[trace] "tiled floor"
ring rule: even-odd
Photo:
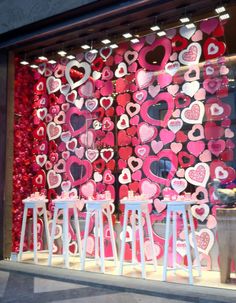
[[[220,273],[215,271],[206,271],[202,270],[202,276],[198,277],[197,271],[193,271],[194,275],[194,285],[203,286],[236,290],[236,275],[231,273],[231,283],[223,284],[220,281]],[[182,270],[178,270],[175,275],[173,272],[168,272],[168,282],[188,284],[188,276],[187,272]],[[124,267],[123,273],[125,277],[141,278],[141,268],[139,265],[133,266],[127,263]],[[162,266],[158,266],[157,271],[154,271],[152,264],[146,266],[147,279],[150,280],[162,281]],[[95,272],[100,272],[100,268],[93,259],[87,259],[85,269],[86,271]],[[111,275],[118,275],[118,268],[115,268],[113,261],[105,261],[106,269],[106,274]],[[70,269],[76,270],[80,270],[80,262],[79,257],[74,257],[70,256]],[[60,267],[64,267],[63,260],[61,256],[54,256],[53,259],[53,266]],[[47,266],[47,253],[39,253],[39,264]],[[31,252],[26,252],[23,257],[23,262],[33,263],[33,257]]]

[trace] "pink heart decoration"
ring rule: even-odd
[[[212,19],[205,20],[201,22],[200,27],[201,31],[209,35],[215,30],[219,23],[219,22],[218,18],[210,18]]]
[[[171,185],[172,187],[178,194],[186,189],[187,185],[187,181],[184,179],[173,178],[171,181]]]
[[[148,91],[150,95],[154,98],[159,92],[160,90],[160,86],[159,85],[153,86],[155,85],[151,85],[148,87]]]
[[[203,81],[203,88],[208,92],[212,94],[214,94],[220,89],[222,80],[219,78],[208,78]]]
[[[150,147],[147,145],[139,145],[135,146],[135,151],[136,155],[142,159],[144,159],[148,156],[150,151]]]
[[[209,150],[205,150],[199,157],[199,160],[202,162],[209,162],[213,159],[212,158],[211,154]]]
[[[191,65],[188,70],[184,75],[185,82],[186,81],[194,81],[199,80],[200,76],[200,70],[198,66],[196,65]],[[192,77],[192,73],[194,74]]]
[[[155,140],[151,142],[151,146],[154,153],[157,154],[163,147],[163,142],[161,141],[155,141]]]
[[[53,140],[59,137],[60,137],[62,130],[61,126],[60,125],[56,125],[54,122],[50,122],[47,126],[47,133],[49,140]]]
[[[203,139],[204,137],[204,129],[202,125],[200,124],[196,124],[194,125],[193,125],[192,129],[188,132],[188,136],[189,140],[193,141],[197,141]],[[197,132],[200,134],[196,135],[196,133]]]
[[[194,34],[191,39],[192,39],[193,42],[197,42],[202,40],[203,38],[203,34],[201,30],[197,30]]]
[[[202,222],[206,219],[210,211],[209,206],[206,204],[202,204],[198,205],[195,205],[191,207],[192,214],[194,217]]]
[[[170,146],[172,151],[177,154],[180,150],[182,150],[183,145],[181,144],[183,143],[179,143],[173,142]]]
[[[203,103],[199,101],[193,101],[190,106],[182,110],[181,117],[183,121],[187,123],[192,124],[202,123],[203,117],[205,112],[205,108]]]
[[[192,200],[199,204],[207,203],[209,202],[208,193],[207,189],[205,187],[199,186],[201,187],[197,187],[195,191],[192,195]],[[201,191],[202,195],[203,193],[204,198],[202,199],[198,199],[197,197]]]
[[[81,160],[75,156],[72,156],[67,160],[66,165],[66,173],[72,185],[72,186],[76,186],[80,185],[84,183],[90,178],[91,178],[93,170],[90,162],[86,160]],[[73,174],[72,176],[71,169],[73,165],[73,171],[74,171],[76,167],[76,170],[78,172],[76,178],[74,178]],[[82,174],[80,173],[82,170]]]
[[[171,52],[171,44],[170,40],[164,37],[164,38],[157,39],[152,45],[144,47],[140,52],[139,57],[138,59],[141,66],[149,71],[157,71],[164,70],[164,68],[169,59]],[[160,48],[158,47],[164,48],[165,52],[165,53],[160,64],[159,65],[155,64],[151,64],[146,61],[146,56],[151,52],[155,51],[156,48]]]
[[[224,150],[225,148],[225,141],[221,139],[217,140],[210,140],[208,143],[208,148],[212,154],[213,154],[218,157]]]
[[[195,231],[196,238],[197,242],[197,246],[199,251],[207,255],[208,255],[214,243],[214,235],[212,231],[208,229],[204,228],[199,231],[200,232]],[[190,243],[192,247],[194,247],[192,239],[192,235],[190,233],[189,237]]]
[[[198,64],[201,56],[202,48],[201,50],[201,45],[198,43],[194,42],[189,45],[186,50],[182,50],[179,55],[179,61],[184,65],[194,65]]]
[[[148,142],[155,138],[157,134],[157,129],[155,127],[151,126],[146,123],[143,122],[138,125],[138,134],[140,139],[142,143]]]
[[[161,129],[160,134],[159,133],[160,138],[164,145],[165,145],[171,142],[175,139],[175,135],[172,131],[165,129]]]
[[[172,179],[176,172],[178,165],[178,159],[176,155],[170,150],[162,150],[155,156],[148,156],[145,160],[143,166],[143,170],[146,176],[151,180],[155,182],[169,186],[170,184],[170,180]],[[170,160],[171,166],[167,177],[165,178],[163,178],[154,174],[151,170],[151,166],[153,162],[156,162],[161,160],[161,158],[167,158]]]
[[[91,130],[91,129],[86,132],[88,133],[84,133],[79,136],[79,140],[80,144],[88,148],[90,148],[94,145],[95,139],[96,134],[95,134],[94,130]]]
[[[147,91],[145,90],[140,90],[142,91],[138,91],[134,92],[133,96],[134,100],[140,104],[144,102],[146,100],[147,96]]]
[[[58,91],[59,89],[60,91],[61,84],[61,80],[59,79],[57,79],[52,76],[51,76],[47,78],[46,83],[48,94],[51,94]]]
[[[185,173],[185,177],[188,182],[192,184],[197,186],[201,186],[205,187],[210,175],[210,171],[209,166],[205,163],[197,163],[194,167],[190,167],[186,169]]]
[[[140,114],[144,121],[145,121],[152,125],[164,127],[166,126],[173,112],[174,108],[174,101],[172,96],[168,93],[164,92],[157,95],[154,100],[149,100],[144,102],[142,105]],[[167,111],[163,119],[161,120],[156,119],[151,116],[150,116],[148,112],[150,107],[160,102],[164,102],[167,103]]]
[[[183,121],[180,119],[170,119],[167,124],[169,129],[175,134],[181,129],[183,125]]]
[[[66,114],[66,122],[73,137],[75,137],[82,133],[86,132],[86,119],[87,121],[87,126],[88,128],[91,124],[92,123],[91,114],[86,111],[82,110],[82,111],[75,107],[73,107],[69,109]],[[70,120],[74,119],[73,120],[73,121]],[[76,122],[75,120],[76,118]],[[82,127],[81,125],[82,123]]]
[[[142,179],[139,184],[139,187],[140,193],[145,195],[148,199],[153,198],[159,195],[160,193],[160,188],[158,184],[154,183],[153,183],[147,179]]]
[[[204,88],[201,88],[195,93],[194,98],[197,100],[205,100],[206,94],[206,92]]]
[[[188,141],[187,147],[188,151],[192,154],[197,157],[202,153],[205,148],[205,142],[201,141],[195,141],[197,142],[191,141],[189,143]]]
[[[49,188],[56,188],[60,186],[62,179],[60,174],[58,174],[53,170],[49,170],[47,174],[47,181]]]
[[[160,213],[164,210],[166,209],[166,204],[162,203],[159,199],[154,199],[154,206],[158,213]]]
[[[141,69],[140,69],[135,73],[136,83],[140,89],[142,89],[147,87],[152,84],[153,80],[154,80],[154,76],[153,72],[146,72],[145,70]]]
[[[207,219],[207,228],[212,229],[214,229],[217,225],[217,221],[215,217],[216,216],[210,215],[209,215]]]
[[[138,114],[140,110],[140,105],[136,103],[129,102],[126,106],[126,110],[130,117],[132,117]]]
[[[94,90],[95,88],[94,81],[93,81],[90,80],[86,81],[84,85],[81,85],[78,89],[79,95],[84,98],[89,98],[93,96]]]
[[[170,83],[171,85],[172,80],[172,76],[169,74],[162,72],[157,76],[158,84],[159,84],[161,88],[163,88],[169,85]]]

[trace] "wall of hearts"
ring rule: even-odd
[[[218,201],[214,194],[210,182],[217,177],[224,186],[231,186],[235,178],[234,134],[230,119],[233,115],[233,96],[229,95],[228,82],[229,67],[224,38],[224,26],[217,18],[200,22],[196,27],[189,29],[185,27],[169,30],[167,36],[160,38],[154,34],[141,38],[139,43],[121,43],[117,49],[102,48],[97,55],[90,52],[76,54],[76,59],[71,61],[61,59],[55,66],[43,63],[33,73],[33,95],[31,100],[24,103],[25,109],[30,105],[33,118],[32,125],[20,130],[28,136],[18,140],[31,139],[32,168],[28,176],[33,173],[31,190],[45,190],[50,199],[64,191],[69,191],[72,196],[78,192],[84,198],[109,190],[114,198],[127,196],[128,190],[145,194],[154,200],[151,218],[153,223],[164,220],[166,214],[165,208],[159,200],[165,190],[173,190],[179,194],[185,191],[191,192],[193,198],[198,203],[192,207],[197,229],[198,245],[202,260],[206,260],[210,267],[211,261],[210,252],[215,240],[214,230],[217,224],[215,214]],[[179,231],[178,254],[180,259],[185,257],[183,251],[184,242],[181,219],[179,217]],[[162,257],[164,240],[153,231],[156,245],[157,259]],[[147,238],[144,246],[146,258],[150,258],[150,246]],[[93,254],[93,234],[88,253]],[[16,86],[16,90],[24,85],[25,78]],[[130,258],[128,240],[126,260]],[[21,104],[21,98],[16,98],[16,104]],[[49,202],[49,214],[54,206]],[[122,208],[120,208],[120,219],[122,224]],[[15,73],[19,76],[21,72],[18,68]],[[20,182],[16,172],[14,177]],[[83,211],[83,202],[79,208]],[[73,246],[73,228],[71,240]],[[32,139],[28,133],[34,134]]]

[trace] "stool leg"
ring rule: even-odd
[[[156,272],[157,268],[157,263],[155,249],[153,236],[151,223],[150,216],[148,210],[148,208],[146,208],[145,215],[146,215],[146,219],[148,231],[149,236],[151,244],[153,260],[154,269]]]
[[[23,218],[21,232],[20,242],[20,246],[18,260],[21,261],[22,259],[23,248],[24,242],[25,232],[26,226],[27,216],[28,208],[25,204],[24,209]]]
[[[189,280],[189,284],[193,284],[192,266],[192,263],[191,252],[189,239],[188,228],[186,212],[185,206],[183,209],[183,215],[184,231],[186,244],[187,258],[188,262]]]
[[[192,237],[194,248],[194,252],[197,263],[197,265],[199,277],[201,277],[201,266],[199,254],[198,250],[197,243],[195,235],[195,231],[193,219],[191,209],[189,205],[188,210],[189,220],[191,231]]]
[[[128,211],[125,205],[124,217],[123,228],[122,239],[121,246],[120,261],[120,265],[119,274],[122,275],[123,273],[123,266],[125,250],[126,231],[127,227],[128,213]]]
[[[173,250],[172,252],[173,256],[172,254],[173,260],[173,269],[176,269],[176,248],[177,232],[176,216],[176,211],[173,211],[173,225],[172,223],[173,227],[172,225],[173,229]]]
[[[68,208],[66,207],[67,208],[63,208],[63,254],[65,262],[65,267],[68,268],[69,266],[69,241],[68,234],[69,236],[69,231],[68,224],[69,226],[68,215]]]
[[[107,211],[107,215],[109,227],[111,238],[112,249],[114,260],[115,266],[117,266],[117,250],[115,240],[114,231],[112,221],[111,215],[110,206],[108,206]]]
[[[105,265],[104,260],[105,262],[104,247],[104,235],[103,220],[103,216],[102,209],[99,209],[99,221],[100,237],[100,251],[101,267],[101,272],[104,273],[105,273]]]
[[[139,230],[140,246],[141,263],[142,269],[142,278],[146,278],[145,266],[145,262],[144,247],[144,237],[143,233],[142,218],[142,210],[140,209],[138,209],[139,226]]]
[[[48,222],[47,213],[45,205],[44,204],[43,209],[44,222],[45,226],[46,237],[47,243],[47,248],[49,249],[50,238],[49,231]]]
[[[98,210],[95,210],[95,258],[96,264],[98,264],[99,258],[99,241],[98,226],[99,219],[98,216]]]
[[[34,250],[34,263],[37,263],[38,259],[37,261],[37,209],[35,206],[33,209],[33,234]]]
[[[86,252],[87,246],[87,242],[89,230],[89,226],[90,218],[91,214],[89,208],[87,208],[86,220],[85,227],[84,236],[84,240],[82,252],[81,269],[82,270],[84,270],[85,264]]]
[[[53,221],[52,225],[51,236],[49,247],[49,254],[48,261],[48,265],[51,266],[52,261],[53,247],[55,235],[56,228],[56,224],[57,218],[58,209],[55,205],[54,212]]]
[[[132,225],[132,263],[135,264],[136,262],[136,224],[135,220],[136,221],[135,217],[136,211],[134,210],[132,210],[132,223],[131,221]]]
[[[168,256],[168,254],[169,239],[170,229],[170,219],[171,211],[168,205],[167,207],[167,217],[166,222],[165,239],[164,255],[163,268],[163,281],[166,281],[167,275]]]
[[[82,249],[81,238],[80,227],[78,217],[77,210],[75,206],[73,208],[74,217],[75,225],[76,236],[77,238],[77,243],[79,247],[79,254],[81,258],[82,255]]]

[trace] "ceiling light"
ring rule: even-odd
[[[118,45],[116,44],[111,44],[110,47],[111,48],[113,49],[118,48]]]
[[[180,22],[183,23],[191,22],[189,21],[191,20],[187,17],[182,17],[181,19],[180,17]]]
[[[225,12],[226,10],[224,6],[219,6],[221,7],[218,7],[215,9],[216,13],[220,14],[221,13]]]
[[[166,32],[164,31],[160,31],[156,33],[158,34],[157,35],[161,37],[166,35]]]
[[[38,65],[33,64],[31,65],[29,66],[34,69],[38,68]]]
[[[54,60],[52,59],[47,62],[51,64],[55,64],[58,63]]]
[[[230,15],[227,13],[219,16],[220,20],[225,20],[230,18]]]
[[[108,44],[112,42],[108,39],[105,39],[101,41],[103,44]]]
[[[66,51],[62,50],[57,52],[60,56],[64,57],[67,53]]]
[[[156,25],[149,28],[153,31],[157,31],[160,30],[160,27]]]
[[[188,23],[190,24],[186,24],[186,28],[189,29],[195,28],[195,24],[193,23]]]
[[[84,50],[89,49],[90,49],[90,46],[86,44],[84,45],[82,45],[81,48],[86,49]]]
[[[28,65],[30,63],[28,61],[24,60],[19,63],[23,65]]]
[[[137,43],[141,41],[137,38],[134,38],[130,40],[132,43]]]
[[[73,55],[70,55],[66,56],[69,60],[75,59],[75,56]]]
[[[98,50],[96,49],[91,49],[89,52],[93,54],[99,53],[98,52]]]
[[[131,38],[132,36],[132,34],[128,33],[123,34],[123,37],[126,38]]]
[[[43,56],[39,56],[38,59],[43,61],[47,61],[49,59],[47,57]]]

